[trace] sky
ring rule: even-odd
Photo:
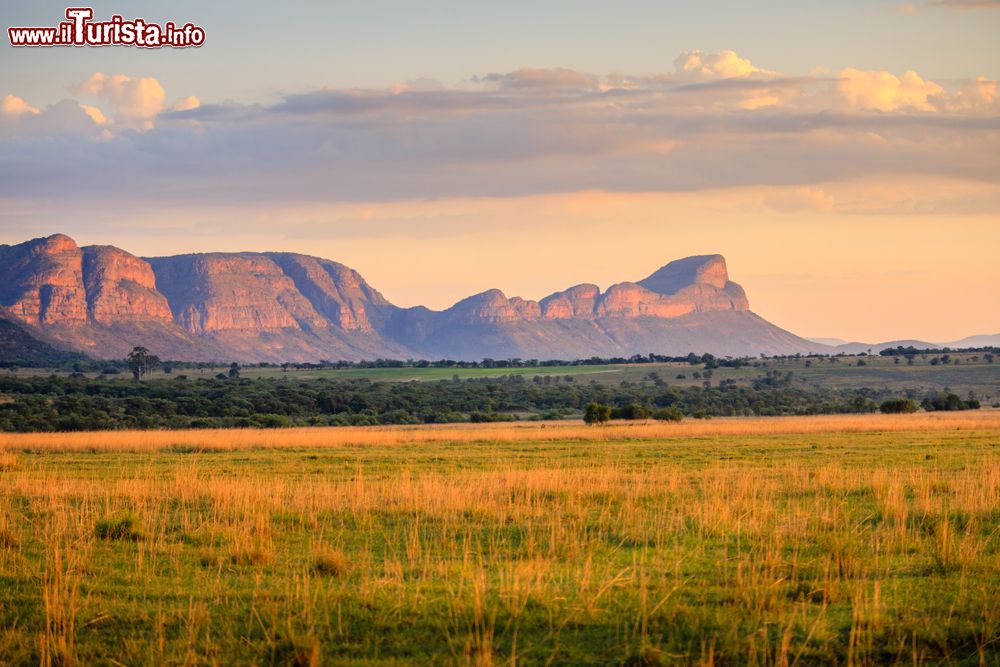
[[[732,279],[746,287],[753,311],[798,334],[870,342],[906,338],[940,341],[1000,331],[1000,91],[1000,0],[789,2],[419,2],[409,1],[263,3],[151,2],[94,2],[95,16],[197,23],[206,29],[206,44],[195,49],[77,48],[0,48],[0,244],[61,232],[84,244],[113,244],[142,256],[208,251],[277,250],[305,252],[349,264],[397,305],[443,307],[489,287],[534,300],[582,281],[602,286],[641,279],[672,259],[706,252],[726,255]],[[67,6],[45,0],[5,0],[0,10],[3,27],[56,25]]]

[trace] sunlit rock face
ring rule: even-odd
[[[14,246],[0,246],[0,303],[11,317],[31,325],[56,325],[79,326],[87,323],[87,303],[82,272],[82,251],[70,237],[59,234],[38,239]]]
[[[444,311],[394,306],[353,269],[326,259],[291,253],[213,253],[142,259],[112,246],[79,247],[69,236],[56,235],[0,248],[0,317],[16,320],[47,341],[98,357],[122,357],[134,344],[144,344],[163,358],[228,361],[303,361],[388,358],[509,358],[563,359],[640,354],[685,354],[689,352],[743,355],[807,352],[817,346],[772,325],[750,312],[744,289],[730,280],[724,257],[715,254],[672,261],[642,281],[616,283],[602,293],[597,285],[582,283],[536,302],[491,289],[462,300]]]
[[[149,263],[113,246],[91,246],[83,248],[82,271],[89,316],[95,322],[110,325],[133,320],[171,323],[173,319],[169,305],[164,295],[157,291],[155,275]]]

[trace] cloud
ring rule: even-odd
[[[12,117],[16,117],[25,114],[38,114],[39,110],[28,105],[22,98],[12,95],[6,95],[3,100],[2,105],[0,108],[5,116]]]
[[[996,108],[998,100],[998,82],[981,76],[964,84],[956,95],[949,99],[951,107],[961,109],[984,109]]]
[[[831,205],[817,184],[846,179],[924,177],[994,183],[1000,173],[1000,101],[995,80],[983,78],[937,83],[912,72],[846,69],[834,76],[818,70],[805,77],[767,71],[733,52],[682,54],[673,70],[655,75],[593,74],[558,68],[517,70],[474,77],[452,88],[425,80],[378,89],[327,88],[286,95],[273,104],[214,103],[184,96],[167,107],[161,86],[152,79],[94,76],[78,89],[105,102],[108,114],[70,99],[38,113],[0,116],[0,195],[45,198],[55,189],[66,199],[132,198],[151,205],[247,202],[397,201],[417,198],[504,197],[597,190],[616,192],[677,192],[736,187],[784,187],[791,193],[765,203],[772,208],[822,209]],[[44,133],[59,134],[60,142],[44,141]],[[22,100],[8,105],[19,110],[28,105]]]
[[[918,9],[916,5],[909,3],[902,4],[896,5],[891,8],[892,13],[902,16],[907,16],[914,15]]]
[[[933,101],[944,93],[944,89],[934,82],[925,80],[912,70],[905,72],[900,78],[888,71],[863,71],[847,67],[838,74],[837,89],[852,107],[882,111],[891,111],[908,108],[924,111],[935,111],[938,105]]]
[[[77,94],[90,95],[109,103],[114,110],[115,122],[124,125],[139,126],[149,129],[151,125],[151,120],[164,109],[165,91],[157,79],[150,77],[131,77],[121,74],[109,76],[98,71],[82,83],[70,89]]]
[[[79,104],[80,108],[98,125],[103,125],[108,122],[102,111],[95,107],[83,104]]]
[[[700,51],[683,52],[674,62],[675,68],[675,76],[680,79],[703,80],[757,76],[770,76],[775,73],[755,67],[749,59],[743,58],[730,49],[716,53],[704,53]]]
[[[477,80],[481,82],[499,84],[502,88],[513,89],[532,89],[565,88],[578,89],[596,87],[600,77],[564,68],[533,68],[523,67],[506,74],[490,74]]]
[[[49,136],[57,136],[63,138],[74,136],[90,138],[101,138],[98,129],[108,121],[99,109],[69,99],[65,99],[41,109],[31,106],[23,99],[14,95],[5,95],[0,110],[0,142],[5,138],[20,138],[36,141]]]
[[[172,105],[171,109],[175,111],[187,111],[199,108],[201,106],[201,102],[199,98],[194,96],[188,96],[178,100]]]

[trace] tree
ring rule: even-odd
[[[600,404],[595,402],[587,403],[584,412],[584,420],[587,425],[598,425],[606,423],[611,419],[612,406]]]
[[[127,355],[126,360],[135,380],[139,380],[143,377],[148,374],[159,365],[160,360],[157,356],[150,354],[147,348],[141,346],[137,346]]]
[[[919,408],[918,404],[913,399],[893,399],[884,401],[880,406],[880,411],[885,414],[906,414],[916,412]]]
[[[675,407],[667,407],[659,410],[653,414],[653,418],[658,420],[665,421],[680,422],[683,420],[684,416],[683,412],[679,409]]]
[[[238,379],[240,376],[240,369],[238,363],[233,362],[230,367],[228,373],[228,377],[231,379]]]

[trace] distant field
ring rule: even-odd
[[[362,428],[0,435],[0,664],[685,664],[999,664],[1000,649],[1000,411],[972,413],[716,420],[675,424],[617,424],[599,429],[568,423]]]
[[[897,365],[892,357],[863,357],[864,366],[858,366],[859,357],[801,359],[759,360],[759,365],[736,369],[721,367],[712,370],[710,381],[714,386],[724,380],[733,380],[740,386],[748,386],[768,371],[793,372],[795,386],[848,389],[888,389],[900,392],[910,390],[922,395],[947,389],[965,396],[971,391],[989,403],[1000,400],[1000,361],[988,364],[980,353],[950,354],[960,363],[931,365],[930,360],[938,355],[917,356],[913,365],[907,365],[904,358]],[[517,375],[530,380],[537,376],[543,379],[547,376],[572,377],[574,382],[598,382],[604,384],[651,382],[649,375],[654,372],[666,383],[682,387],[703,385],[705,378],[693,376],[704,373],[703,364],[693,366],[687,363],[648,364],[591,365],[519,368],[474,368],[470,369],[424,368],[322,369],[317,370],[243,367],[240,376],[249,378],[332,379],[364,379],[392,382],[428,381],[498,377]],[[209,377],[229,371],[226,367],[176,370],[170,375],[155,371],[152,378],[173,377],[182,374],[190,378]],[[52,371],[42,369],[20,369],[19,374],[47,374]]]

